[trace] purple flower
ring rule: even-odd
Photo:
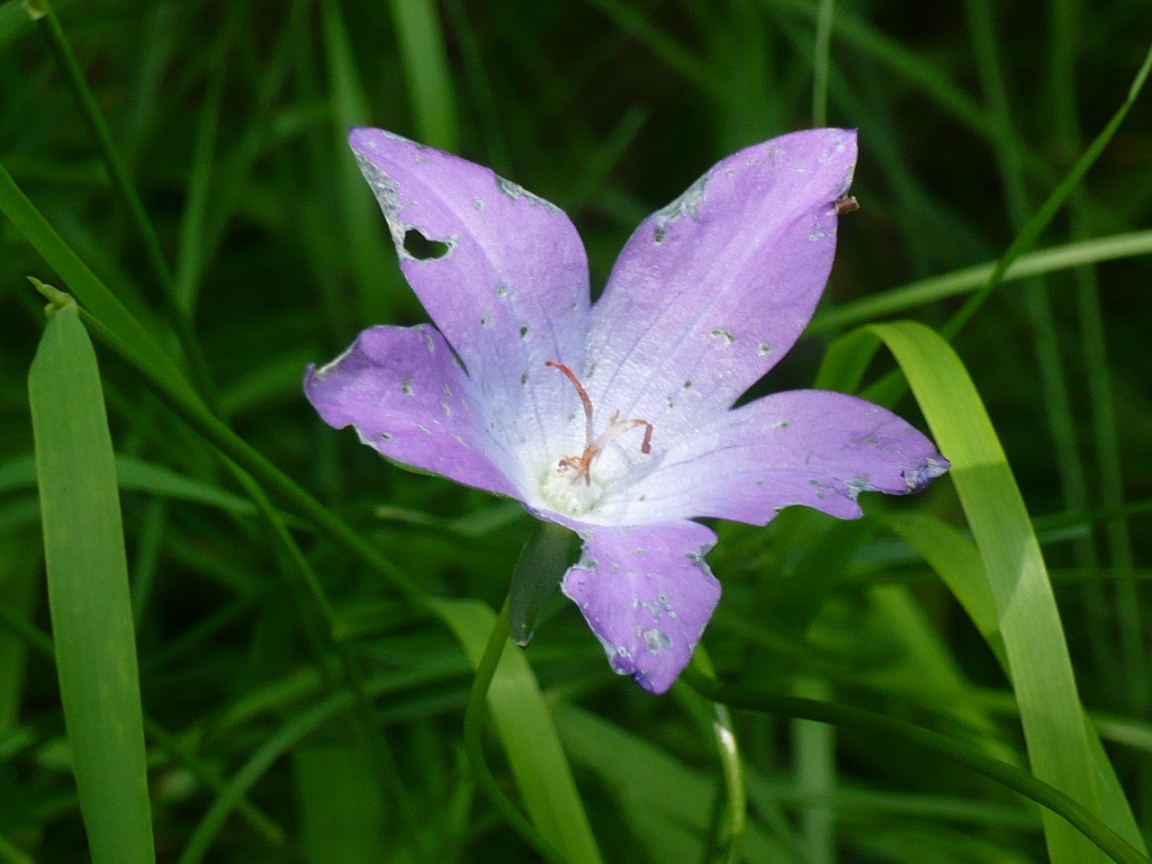
[[[722,591],[704,559],[717,537],[693,517],[715,517],[763,525],[788,505],[803,504],[841,518],[859,517],[858,492],[914,493],[949,466],[923,435],[887,410],[849,395],[811,390],[776,393],[733,410],[732,404],[788,351],[810,319],[828,277],[835,249],[838,200],[850,185],[856,155],[855,132],[828,128],[794,133],[740,151],[717,164],[678,199],[643,222],[622,252],[597,303],[591,306],[586,254],[571,221],[558,208],[478,165],[377,129],[359,128],[350,133],[350,145],[383,210],[408,281],[436,325],[370,327],[340,358],[306,374],[304,391],[324,420],[338,429],[352,424],[363,442],[392,460],[520,501],[536,517],[570,527],[584,540],[583,554],[561,583],[606,649],[612,668],[657,694],[668,689],[689,660]]]

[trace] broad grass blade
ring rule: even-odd
[[[113,452],[95,353],[73,302],[52,313],[29,374],[29,391],[37,461],[50,606],[60,688],[80,803],[94,864],[151,864],[155,861],[136,655],[126,558]]]
[[[952,477],[982,559],[996,609],[1033,773],[1077,800],[1137,848],[1145,848],[1120,785],[1081,707],[1064,633],[1040,547],[1014,477],[982,401],[959,357],[943,338],[925,325],[906,321],[869,327],[895,354],[943,454],[952,461]],[[1105,856],[1062,819],[1046,812],[1043,821],[1052,864],[1086,864],[1107,861]]]

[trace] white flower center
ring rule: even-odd
[[[644,427],[640,450],[644,455],[651,452],[652,423],[639,419],[619,420],[619,414],[614,415],[605,429],[598,437],[594,437],[593,408],[588,394],[573,372],[565,364],[547,360],[546,365],[556,369],[566,376],[576,389],[583,405],[585,416],[585,449],[579,456],[565,454],[549,465],[539,480],[540,495],[554,512],[577,517],[593,512],[609,490],[620,485],[629,472],[626,460],[610,459],[606,461],[601,458],[606,448],[627,431]]]
[[[605,490],[595,475],[588,473],[589,483],[574,476],[574,471],[566,466],[554,465],[545,474],[541,480],[540,487],[541,496],[551,509],[564,515],[575,517],[583,516],[593,510],[600,501]]]

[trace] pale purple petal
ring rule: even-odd
[[[830,272],[836,243],[836,201],[850,185],[856,157],[856,134],[851,130],[818,129],[794,133],[745,149],[719,162],[675,202],[648,218],[633,235],[618,260],[603,295],[594,308],[588,355],[591,366],[586,383],[598,410],[644,419],[655,424],[655,438],[675,436],[728,407],[787,352],[809,321]]]
[[[589,293],[586,255],[579,237],[565,213],[482,166],[377,129],[357,128],[350,131],[350,144],[388,222],[404,274],[430,316],[463,361],[507,447],[535,447],[559,451],[568,416],[578,405],[573,387],[544,363],[550,359],[578,369],[583,360],[589,319]],[[448,247],[442,257],[419,260],[405,250],[405,236],[413,230]]]
[[[489,435],[487,411],[440,333],[428,324],[409,328],[378,326],[362,332],[350,349],[333,362],[319,369],[309,366],[303,390],[323,419],[337,429],[353,425],[362,441],[390,459],[488,491],[518,497],[517,489],[508,476],[511,460]]]
[[[668,453],[658,468],[629,487],[629,499],[610,515],[614,520],[659,521],[696,516],[709,516],[764,525],[785,506],[804,504],[840,518],[856,518],[862,514],[855,497],[864,490],[900,494],[916,492],[947,470],[949,463],[923,434],[890,411],[859,398],[829,391],[801,390],[772,394],[729,412]]]
[[[614,672],[632,676],[645,689],[658,694],[666,691],[685,667],[722,593],[704,558],[717,539],[710,529],[697,523],[687,521],[669,524],[627,527],[575,525],[585,542],[582,558],[565,576],[561,588],[577,604],[605,649]]]

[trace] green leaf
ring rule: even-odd
[[[81,807],[94,864],[151,864],[155,861],[146,771],[146,759],[127,567],[113,454],[95,353],[73,302],[52,313],[29,374],[29,391],[35,441],[51,614],[61,695]]]
[[[1143,849],[1143,841],[1113,771],[1084,716],[1059,615],[1039,545],[1011,469],[980,398],[959,357],[939,334],[916,322],[898,322],[869,328],[891,349],[906,376],[942,453],[952,461],[951,474],[981,556],[997,615],[1034,775],[1076,799],[1132,844]],[[1064,821],[1045,812],[1045,829],[1052,864],[1104,861],[1104,855]]]

